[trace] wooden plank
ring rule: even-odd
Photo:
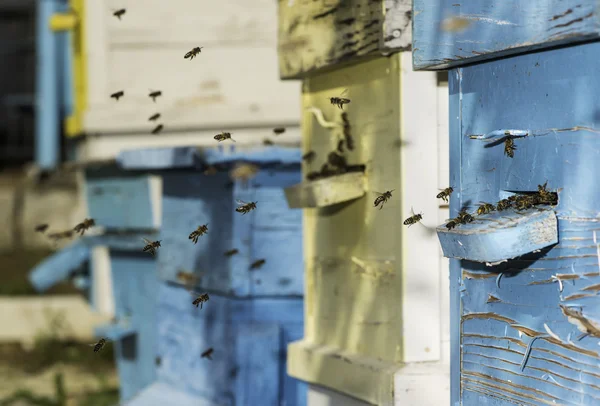
[[[301,78],[318,71],[338,65],[357,61],[367,57],[410,49],[411,35],[411,9],[410,1],[357,0],[314,1],[310,0],[279,0],[279,70],[282,79]]]
[[[446,69],[485,60],[562,45],[573,44],[599,37],[600,2],[596,0],[582,2],[581,0],[547,0],[543,1],[515,0],[504,2],[500,7],[496,0],[487,0],[472,2],[461,2],[454,0],[415,0],[413,8],[414,22],[413,37],[413,69]]]

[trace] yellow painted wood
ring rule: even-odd
[[[51,30],[56,32],[72,30],[76,27],[77,23],[77,18],[74,14],[66,13],[57,13],[51,17],[49,25]]]
[[[308,78],[303,83],[303,109],[314,107],[322,110],[325,121],[339,121],[340,110],[329,102],[329,97],[339,96],[347,87],[351,103],[344,106],[351,124],[351,132],[355,142],[355,150],[347,154],[349,164],[366,164],[366,196],[334,206],[304,210],[304,240],[306,269],[305,310],[305,338],[289,346],[288,371],[294,377],[331,388],[374,404],[385,405],[393,402],[393,373],[400,368],[402,349],[402,302],[401,298],[403,218],[398,196],[401,190],[400,145],[400,56],[395,54]],[[319,169],[342,135],[340,128],[323,128],[311,113],[305,112],[302,124],[304,151],[314,150],[317,154],[311,165],[305,165],[304,173]],[[396,189],[392,198],[381,211],[373,207],[376,193]]]
[[[87,108],[88,97],[87,94],[87,81],[86,50],[87,46],[85,38],[85,31],[86,27],[85,16],[85,0],[70,0],[71,14],[77,22],[72,30],[73,67],[72,65],[73,80],[74,102],[73,111],[70,116],[65,119],[64,126],[65,133],[69,137],[74,137],[82,134],[82,124],[84,112]]]

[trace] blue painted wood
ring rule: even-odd
[[[114,341],[121,340],[129,336],[135,335],[136,331],[130,323],[108,323],[103,325],[97,326],[94,331],[96,336],[103,337],[109,340]]]
[[[162,359],[158,371],[158,379],[181,391],[215,403],[277,405],[283,404],[303,406],[306,402],[305,385],[284,375],[287,352],[287,343],[302,337],[303,315],[303,299],[278,298],[262,299],[236,299],[212,294],[201,310],[192,305],[193,296],[184,288],[162,282],[159,288],[158,329],[158,356]],[[201,353],[210,347],[214,348],[213,361],[200,357]]]
[[[450,206],[454,210],[463,205],[473,208],[480,201],[494,203],[501,191],[533,191],[547,180],[549,189],[558,189],[559,203],[556,207],[559,240],[557,245],[491,267],[464,260],[458,269],[455,261],[451,268],[452,297],[461,301],[452,303],[453,320],[450,325],[460,326],[460,347],[453,342],[453,370],[460,364],[461,388],[455,380],[452,387],[453,401],[458,390],[462,390],[461,404],[544,404],[587,405],[600,404],[600,350],[598,346],[600,311],[600,254],[599,185],[589,176],[600,171],[600,115],[597,107],[600,103],[600,61],[597,57],[600,43],[591,43],[568,48],[558,49],[460,68],[450,73],[451,123],[458,119],[461,125],[451,125],[451,136],[461,144],[452,148],[453,182],[459,180]],[[517,149],[512,159],[503,155],[503,147],[468,138],[473,134],[486,134],[499,129],[527,130],[541,135],[515,139]],[[589,332],[590,336],[577,340],[581,332]],[[456,326],[452,332],[454,341],[459,332]]]
[[[445,225],[438,226],[437,232],[443,252],[445,257],[470,260],[479,262],[492,263],[517,257],[549,246],[558,242],[558,236],[556,215],[552,209],[541,210],[536,207],[522,212],[517,212],[511,209],[479,216],[474,215],[474,222],[460,225],[449,231]]]
[[[231,403],[217,404],[179,390],[173,389],[173,387],[163,382],[156,382],[141,392],[129,401],[124,403],[123,406],[162,406],[166,405],[189,406],[233,406]]]
[[[114,177],[100,178],[87,176],[86,181],[86,194],[89,216],[95,220],[96,225],[111,229],[150,229],[154,228],[152,209],[152,203],[150,193],[149,178],[145,176],[137,177]]]
[[[29,280],[32,285],[37,291],[42,292],[50,288],[56,284],[65,280],[71,275],[71,273],[86,263],[89,259],[90,251],[88,247],[80,241],[77,241],[68,246],[49,257],[33,268],[29,275]]]
[[[302,229],[302,212],[288,209],[283,188],[301,181],[300,165],[296,170],[261,170],[252,183],[245,187],[237,182],[231,187],[226,187],[230,181],[227,173],[219,173],[211,176],[195,173],[164,173],[163,178],[163,216],[161,234],[162,247],[159,251],[160,275],[162,279],[178,283],[177,274],[182,271],[193,273],[202,278],[196,288],[227,295],[242,296],[303,296]],[[257,209],[245,215],[235,212],[238,200],[258,202]],[[193,244],[187,236],[201,224],[208,224],[209,233],[199,238],[198,244]],[[264,258],[267,262],[258,270],[250,270],[251,262]],[[223,253],[234,248],[240,252],[232,257],[225,257]]]
[[[238,147],[234,145],[225,146],[221,146],[213,148],[199,149],[195,147],[174,147],[141,149],[121,151],[117,158],[117,163],[121,168],[131,170],[152,170],[186,168],[199,168],[206,165],[223,164],[230,164],[240,161],[245,161],[264,165],[278,163],[285,165],[301,164],[301,150],[297,148],[271,147]]]
[[[598,38],[600,33],[600,21],[598,1],[564,0],[549,0],[541,1],[515,0],[499,3],[493,0],[484,0],[472,2],[458,2],[454,0],[413,0],[413,69],[440,69],[461,66],[475,62],[562,45],[575,43]]]
[[[136,253],[110,250],[113,292],[115,303],[115,311],[116,325],[128,327],[121,329],[113,327],[112,331],[108,330],[98,333],[105,334],[115,333],[112,338],[117,338],[119,334],[133,331],[137,334],[122,334],[119,340],[114,343],[120,384],[120,390],[121,400],[127,400],[131,398],[141,390],[156,380],[155,356],[156,352],[157,294],[158,286],[156,263],[152,258],[143,253]]]
[[[111,249],[123,251],[127,251],[142,252],[143,248],[146,244],[142,238],[145,238],[151,241],[159,240],[159,232],[155,230],[149,230],[145,232],[141,231],[124,233],[120,234],[112,233],[106,233],[101,235],[91,236],[84,236],[80,241],[87,246],[91,247],[98,246],[105,246]],[[153,259],[151,255],[146,253],[147,257]]]

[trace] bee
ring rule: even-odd
[[[73,234],[73,231],[71,230],[66,230],[66,231],[54,233],[49,234],[48,237],[56,241],[63,238],[72,238]]]
[[[345,153],[344,152],[344,140],[342,139],[341,138],[338,142],[337,147],[337,151],[341,154]]]
[[[179,271],[177,274],[177,279],[183,283],[192,286],[198,281],[198,277],[193,274],[189,272]]]
[[[392,197],[392,192],[395,190],[391,190],[383,193],[375,192],[379,196],[375,199],[374,203],[374,207],[380,206],[379,210],[381,210],[386,202]]]
[[[113,12],[113,16],[117,17],[120,21],[122,16],[126,13],[126,9],[122,8],[124,9],[120,9]]]
[[[279,135],[285,132],[287,130],[283,127],[276,127],[278,128],[274,128],[273,131],[275,135]]]
[[[351,100],[346,98],[341,97],[342,96],[346,93],[347,93],[348,89],[345,89],[340,95],[340,97],[334,97],[330,97],[329,99],[332,105],[336,105],[337,106],[341,109],[343,110],[343,105],[348,104],[352,101]]]
[[[212,347],[208,349],[201,354],[201,358],[206,358],[210,360],[212,360],[212,355],[214,351],[214,350]]]
[[[141,239],[147,244],[143,247],[142,251],[144,252],[148,252],[153,256],[157,255],[156,254],[156,250],[160,247],[161,247],[161,240],[155,241],[154,242],[150,241],[145,238]]]
[[[274,143],[270,140],[266,138],[263,141],[263,145],[270,146],[274,145]]]
[[[95,222],[93,219],[86,218],[84,221],[76,225],[73,230],[80,233],[80,235],[83,235],[85,231],[89,229],[94,226],[95,226]]]
[[[234,180],[240,180],[246,182],[255,177],[258,172],[260,168],[256,165],[248,163],[241,162],[236,164],[230,172],[230,178]]]
[[[241,213],[244,215],[253,210],[257,208],[257,202],[253,202],[247,203],[241,200],[236,200],[239,205],[235,210],[236,212]]]
[[[195,245],[200,237],[208,232],[208,228],[206,223],[205,225],[201,225],[189,235],[189,239],[193,241]]]
[[[477,210],[477,214],[480,215],[487,214],[495,210],[495,209],[494,205],[485,202],[481,202],[481,203]]]
[[[191,60],[200,53],[201,53],[201,49],[205,47],[195,47],[190,51],[185,54],[184,59],[188,59],[189,58]]]
[[[553,205],[557,204],[557,196],[556,194],[551,192],[546,189],[547,185],[547,181],[542,185],[538,185],[538,190],[537,194],[539,198],[539,203],[544,204],[548,204]]]
[[[49,225],[47,224],[40,224],[35,227],[35,231],[38,232],[43,233],[48,229]]]
[[[346,112],[342,112],[341,116],[343,123],[343,133],[344,135],[347,148],[351,151],[354,150],[354,141],[351,135],[351,129],[349,120]]]
[[[88,345],[93,347],[93,352],[96,353],[102,350],[107,342],[111,342],[110,341],[104,338],[100,338],[100,340],[96,343],[92,344],[88,344]]]
[[[513,138],[509,137],[508,136],[505,140],[504,145],[504,152],[508,157],[513,158],[514,156],[514,150],[516,150],[516,146],[515,146]]]
[[[231,133],[227,132],[222,132],[214,136],[214,139],[218,141],[219,142],[229,139],[234,142],[237,142],[232,138],[231,137]]]
[[[111,98],[113,98],[117,101],[122,97],[124,96],[124,91],[119,91],[110,95]]]
[[[507,199],[501,199],[497,204],[496,208],[498,211],[502,211],[507,209],[511,207],[512,203]]]
[[[456,219],[452,219],[446,224],[446,228],[449,230],[450,230],[456,227],[459,223],[460,222]]]
[[[328,163],[332,165],[334,167],[340,168],[344,168],[347,166],[347,162],[345,157],[336,153],[337,152],[330,152],[328,155]]]
[[[436,198],[441,199],[445,202],[448,203],[450,195],[452,194],[453,190],[452,186],[444,189],[436,196]]]
[[[523,211],[521,210],[526,210],[533,207],[536,203],[536,196],[525,195],[521,195],[516,198],[515,202],[515,206],[516,210]]]
[[[237,249],[233,249],[226,251],[224,254],[224,256],[230,257],[239,253],[239,250]]]
[[[309,151],[302,156],[302,160],[303,160],[309,163],[316,157],[316,154],[313,150]]]
[[[264,259],[260,259],[255,261],[250,265],[250,270],[258,269],[262,267],[266,262],[266,260]]]
[[[408,225],[410,228],[410,226],[415,224],[422,220],[423,216],[422,217],[422,213],[416,214],[414,214],[414,212],[411,207],[411,212],[413,212],[413,215],[405,220],[403,223],[404,225]]]
[[[152,97],[153,102],[155,102],[157,97],[161,96],[162,95],[162,91],[151,91],[148,95],[151,99]]]
[[[197,309],[199,305],[202,310],[203,303],[206,303],[209,299],[209,295],[206,293],[202,293],[204,294],[199,294],[194,300],[191,304],[195,305]]]
[[[154,121],[161,117],[161,114],[159,113],[157,113],[149,117],[148,121]]]
[[[151,133],[153,134],[157,134],[161,132],[162,131],[164,127],[163,124],[160,124],[158,125],[153,129]]]
[[[465,224],[474,221],[474,219],[472,215],[468,213],[464,208],[463,210],[459,211],[457,218],[456,216],[456,221],[461,224]]]

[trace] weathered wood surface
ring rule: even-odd
[[[414,0],[413,12],[414,16],[413,65],[415,70],[432,69],[446,69],[479,61],[561,45],[572,44],[599,37],[600,33],[600,0],[547,0],[543,1],[515,0],[499,2],[495,0],[469,1],[463,2],[456,0]]]
[[[341,0],[329,1],[297,0],[293,1],[279,0],[279,61],[280,75],[282,79],[302,78],[311,73],[341,64],[357,61],[372,56],[410,49],[411,37],[411,2],[406,0]]]

